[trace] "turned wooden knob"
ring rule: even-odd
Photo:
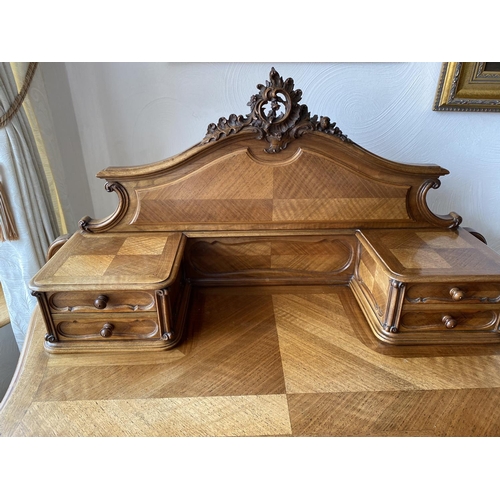
[[[454,288],[451,288],[449,293],[453,300],[458,301],[462,300],[464,296],[464,292],[458,288],[456,287],[452,287]]]
[[[109,300],[107,296],[103,295],[99,295],[95,301],[94,302],[94,306],[98,309],[102,309],[106,308],[108,300]]]
[[[453,318],[453,317],[449,315],[445,315],[444,317],[443,315],[442,322],[443,322],[447,329],[453,329],[457,324],[457,320]]]
[[[107,338],[111,336],[114,329],[114,325],[109,323],[105,323],[103,326],[103,327],[100,332],[100,335],[105,338]]]

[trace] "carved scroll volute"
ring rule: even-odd
[[[92,219],[91,217],[87,216],[83,218],[79,221],[79,225],[82,230],[88,232],[95,233],[107,231],[116,225],[124,216],[129,206],[129,198],[127,190],[122,185],[117,182],[112,183],[108,182],[105,186],[106,192],[115,192],[119,199],[118,207],[112,215],[103,219]]]
[[[428,207],[426,198],[427,194],[430,189],[437,189],[440,187],[441,183],[439,179],[427,179],[420,187],[416,196],[416,201],[418,212],[426,221],[434,226],[443,228],[456,229],[462,222],[462,217],[455,212],[451,212],[447,215],[438,215],[433,213]]]
[[[265,85],[259,84],[257,87],[261,93],[252,96],[248,104],[251,108],[251,113],[245,117],[232,114],[228,119],[220,118],[217,124],[212,123],[208,127],[207,134],[200,144],[205,144],[239,132],[243,130],[254,130],[257,134],[257,139],[266,139],[270,145],[264,151],[270,153],[276,153],[286,148],[290,142],[307,132],[317,131],[336,136],[345,142],[351,142],[333,122],[327,117],[310,116],[307,106],[298,104],[303,96],[300,89],[294,90],[294,82],[292,78],[284,80],[273,67],[268,80]]]

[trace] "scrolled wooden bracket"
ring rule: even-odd
[[[252,96],[248,104],[251,108],[251,113],[245,116],[232,114],[227,118],[221,117],[217,124],[212,123],[208,126],[207,133],[201,144],[205,144],[245,130],[254,130],[257,134],[257,139],[266,139],[270,145],[264,151],[268,153],[276,153],[285,149],[290,142],[308,132],[318,131],[335,136],[346,142],[353,142],[327,117],[311,116],[307,106],[299,103],[302,97],[301,89],[294,90],[294,82],[292,78],[283,79],[273,67],[265,84],[256,85],[260,92]]]
[[[429,208],[426,200],[427,194],[431,188],[436,189],[440,188],[441,182],[438,178],[428,179],[420,186],[416,197],[416,201],[419,213],[423,216],[425,220],[435,226],[443,228],[454,229],[458,227],[462,222],[462,217],[455,212],[451,212],[447,215],[438,215],[433,213]]]
[[[62,246],[68,241],[71,236],[71,234],[64,234],[55,239],[51,244],[47,252],[46,257],[46,261],[49,261]]]
[[[129,206],[129,196],[126,189],[118,182],[107,182],[104,189],[108,192],[115,192],[120,200],[117,208],[113,214],[106,218],[102,219],[93,219],[88,216],[82,218],[79,222],[79,226],[84,232],[97,233],[107,231],[116,225],[124,216]]]

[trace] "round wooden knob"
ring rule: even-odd
[[[100,332],[100,335],[105,338],[107,338],[111,336],[114,329],[114,325],[109,323],[105,323],[103,326],[103,327]]]
[[[449,293],[453,300],[458,301],[462,300],[464,296],[464,292],[458,288],[456,287],[454,287],[450,289]]]
[[[447,329],[453,329],[457,324],[457,320],[453,318],[453,317],[449,315],[445,315],[444,317],[443,315],[442,322],[443,322]]]
[[[102,309],[106,308],[108,300],[109,300],[107,296],[103,295],[99,295],[95,301],[94,302],[94,306],[98,309]]]

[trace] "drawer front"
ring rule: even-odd
[[[433,311],[417,311],[405,312],[401,315],[399,331],[410,331],[469,331],[473,330],[482,331],[498,331],[499,327],[499,311],[490,309],[482,310],[469,310],[465,311],[450,307],[449,310],[445,309]]]
[[[77,315],[66,315],[63,317],[54,317],[54,323],[56,332],[59,339],[63,341],[82,340],[104,340],[111,341],[115,340],[140,339],[150,339],[161,338],[161,333],[158,324],[156,314],[129,317],[117,317],[109,314],[109,317],[95,318],[80,317]]]
[[[48,302],[51,312],[58,314],[71,312],[80,313],[120,313],[156,311],[155,293],[147,291],[120,291],[106,292],[82,291],[80,292],[59,292],[53,293],[48,296]]]
[[[449,283],[444,283],[440,284],[418,284],[408,285],[406,289],[405,302],[413,304],[428,303],[447,303],[451,304],[456,303],[467,303],[500,304],[500,283],[461,283],[457,284]]]

